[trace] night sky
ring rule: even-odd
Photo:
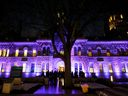
[[[54,6],[56,6],[55,3],[59,1],[59,2],[64,1],[62,2],[66,5],[67,3],[67,8],[70,6],[70,8],[73,8],[71,7],[76,5],[70,5],[68,7],[68,0],[2,0],[0,2],[0,41],[18,41],[22,40],[25,41],[29,39],[32,40],[39,39],[41,38],[40,34],[44,34],[43,31],[44,33],[47,29],[47,25],[46,16],[49,16],[50,18],[50,14],[48,15],[45,14],[48,13],[50,7],[51,9],[54,2]],[[87,27],[86,27],[84,31],[88,31],[83,34],[87,37],[91,37],[104,36],[105,34],[104,23],[103,18],[104,20],[104,16],[102,15],[96,20],[97,21],[92,23]],[[102,8],[106,8],[107,12],[108,11],[114,10],[111,12],[118,12],[119,9],[119,11],[127,13],[127,8],[128,2],[124,0],[104,0],[105,2],[103,6],[100,7]],[[93,4],[92,2],[90,3],[85,5],[89,10],[94,8],[95,10],[100,3],[96,3],[96,1],[96,0],[91,0],[95,2]],[[86,17],[89,17],[89,14],[85,14],[82,18],[83,18],[82,21],[84,21]],[[79,0],[75,0],[76,4],[80,1]],[[103,2],[103,0],[97,0],[99,2],[99,1]],[[61,6],[62,3],[60,3],[60,6]],[[101,10],[105,11],[102,9],[101,9]],[[86,0],[88,1],[90,0]],[[77,11],[79,11],[78,9]],[[104,7],[105,6],[107,7]]]

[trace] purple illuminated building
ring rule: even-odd
[[[117,78],[121,76],[121,74],[125,74],[127,78],[128,76],[128,41],[89,41],[85,39],[78,39],[75,43],[72,49],[71,54],[71,70],[74,74],[75,71],[79,72],[82,71],[84,72],[86,77],[90,76],[91,73],[95,73],[97,77],[98,76],[103,76],[107,78],[109,78],[109,74],[115,74]],[[36,76],[40,75],[43,70],[44,74],[47,71],[64,71],[65,67],[64,63],[61,59],[53,57],[53,53],[54,51],[52,47],[52,43],[51,40],[38,40],[35,42],[1,42],[0,45],[0,75],[5,74],[5,76],[9,76],[11,69],[12,66],[22,66],[23,68],[22,72],[25,74],[25,77],[32,75],[32,76]],[[58,49],[63,55],[63,52],[62,45],[58,43]]]

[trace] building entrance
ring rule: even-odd
[[[64,62],[63,61],[59,61],[57,64],[58,68],[58,72],[64,72],[65,70]]]

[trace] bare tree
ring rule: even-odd
[[[50,27],[52,34],[53,35],[51,35],[53,47],[55,52],[54,57],[60,58],[64,61],[65,67],[65,78],[64,85],[67,89],[68,88],[72,87],[71,68],[71,51],[72,47],[76,40],[78,38],[82,36],[82,33],[83,29],[87,27],[87,25],[93,22],[95,22],[96,19],[99,18],[99,17],[103,11],[103,10],[100,9],[102,3],[100,2],[95,2],[92,0],[69,0],[55,0],[51,3],[52,2],[48,2],[48,9],[46,12],[46,13],[48,17],[51,16],[45,20],[50,20],[48,25],[52,27]],[[62,44],[63,48],[64,54],[60,53],[57,47],[56,42],[56,37],[57,35],[59,39]]]

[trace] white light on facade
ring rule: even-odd
[[[9,55],[10,50],[8,48],[7,51],[6,57],[10,56]]]

